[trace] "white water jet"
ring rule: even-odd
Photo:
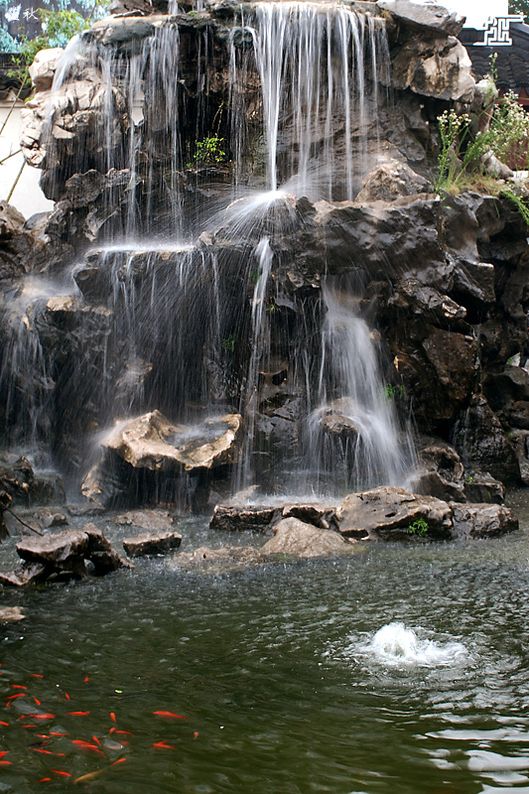
[[[381,627],[365,645],[359,647],[363,654],[373,657],[382,664],[394,667],[429,667],[448,666],[465,660],[468,655],[466,647],[458,642],[448,642],[442,643],[427,639],[421,639],[413,629],[407,627],[401,622],[392,622]]]

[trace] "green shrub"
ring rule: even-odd
[[[513,92],[508,92],[498,102],[493,113],[490,126],[490,148],[499,159],[514,170],[524,170],[528,168],[529,162],[529,115],[518,102],[517,95]]]
[[[438,162],[438,173],[435,185],[436,191],[447,191],[461,183],[471,170],[477,167],[486,151],[491,148],[491,141],[492,137],[490,131],[480,132],[473,136],[471,132],[471,120],[469,115],[465,114],[458,115],[453,109],[442,113],[438,118],[439,143]]]
[[[418,518],[409,525],[406,530],[408,534],[418,537],[425,538],[428,532],[429,526],[427,520],[423,518]]]
[[[195,152],[193,156],[193,160],[196,165],[210,165],[225,162],[226,158],[226,153],[223,148],[224,138],[214,135],[196,141],[195,146]]]

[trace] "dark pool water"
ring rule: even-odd
[[[253,794],[327,792],[335,794],[420,794],[529,791],[529,526],[526,494],[516,495],[523,529],[508,538],[457,545],[373,545],[347,560],[278,564],[221,575],[180,572],[168,558],[140,562],[134,572],[120,572],[105,579],[2,595],[4,604],[24,606],[27,620],[1,629],[0,706],[0,749],[12,765],[0,765],[0,792],[66,791],[73,787],[103,794],[249,792]],[[415,633],[414,654],[392,656],[378,653],[372,635],[395,620]],[[189,528],[194,543],[203,542],[205,533]],[[169,711],[186,719],[155,715],[155,711]],[[55,715],[41,721],[31,714]]]

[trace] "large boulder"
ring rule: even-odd
[[[56,70],[61,59],[64,53],[64,49],[60,47],[39,50],[35,56],[34,60],[29,69],[29,74],[34,88],[36,92],[47,91],[51,89]]]
[[[432,34],[439,36],[457,36],[461,32],[465,18],[448,10],[444,6],[429,2],[425,3],[413,2],[409,0],[377,0],[376,6],[384,11],[389,12],[394,19],[402,26],[416,31],[419,35]]]
[[[131,564],[117,553],[100,530],[92,524],[87,524],[83,529],[50,533],[40,537],[26,537],[16,545],[17,552],[23,563],[16,571],[0,575],[0,584],[19,587],[38,582],[46,581],[50,578],[64,580],[72,577],[79,578],[89,574],[101,576],[121,568],[131,568]]]
[[[466,504],[452,503],[454,533],[455,537],[464,538],[483,538],[503,535],[518,529],[518,521],[514,516],[511,510],[503,505],[493,504],[488,505],[480,504]]]
[[[319,529],[296,518],[292,517],[282,520],[273,527],[274,535],[260,550],[260,554],[268,556],[278,554],[287,555],[301,558],[320,557],[331,555],[339,555],[352,551],[352,544],[346,541],[340,534],[332,530]]]
[[[452,527],[452,510],[447,503],[434,497],[414,494],[402,488],[394,487],[379,487],[368,491],[349,495],[342,502],[338,512],[339,531],[346,537],[380,539],[410,539],[416,537],[450,538]]]
[[[378,201],[391,202],[403,196],[409,196],[432,192],[433,188],[428,180],[418,174],[405,163],[394,159],[388,159],[379,165],[367,175],[360,191],[356,197],[356,201],[360,203]]]
[[[456,423],[454,431],[454,444],[466,466],[486,472],[503,482],[512,483],[520,483],[520,468],[513,443],[508,437],[501,423],[484,397],[478,395],[472,399],[470,406],[463,412]]]
[[[190,472],[201,469],[210,469],[235,462],[237,448],[242,422],[239,414],[229,414],[216,418],[208,418],[199,425],[193,426],[176,426],[171,423],[157,410],[118,424],[102,443],[104,449],[115,454],[125,462],[136,469],[147,469],[153,471],[183,471]]]
[[[402,90],[408,89],[419,95],[452,102],[472,103],[474,97],[475,81],[472,75],[472,63],[466,49],[457,38],[451,36],[441,39],[433,39],[414,37],[400,47],[392,59],[392,82],[395,88]]]
[[[443,500],[465,501],[465,494],[464,467],[456,450],[449,444],[439,439],[428,439],[420,451],[420,458],[422,466],[416,487],[417,491],[433,496]]]

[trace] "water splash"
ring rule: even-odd
[[[391,667],[442,667],[465,661],[468,656],[468,652],[465,646],[458,642],[449,642],[441,643],[428,639],[421,639],[413,629],[407,627],[401,622],[393,622],[383,626],[374,634],[370,640],[359,648],[362,654],[372,657],[378,662]]]

